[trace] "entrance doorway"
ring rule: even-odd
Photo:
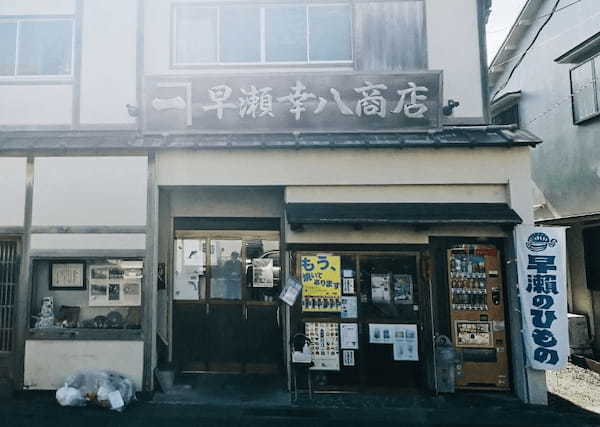
[[[277,297],[280,291],[279,233],[271,231],[189,231],[177,233],[174,245],[173,282],[173,337],[174,359],[180,371],[184,373],[205,372],[271,373],[281,372],[283,367],[282,315]]]

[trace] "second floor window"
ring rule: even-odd
[[[46,19],[42,20],[34,19],[0,19],[0,77],[26,77],[49,76],[63,76],[72,74],[73,30],[73,21],[69,19]]]
[[[238,6],[177,6],[174,12],[174,37],[175,41],[173,60],[175,66],[198,65],[248,64],[352,63],[352,48],[351,9],[349,5],[330,4],[297,6],[287,5],[279,5],[260,7]]]
[[[574,122],[577,124],[596,116],[600,115],[600,54],[590,59],[571,70],[571,86]]]

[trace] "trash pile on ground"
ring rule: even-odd
[[[68,377],[63,387],[57,390],[56,395],[56,399],[61,406],[85,406],[91,404],[117,411],[122,412],[129,403],[135,399],[135,388],[133,382],[128,378],[114,371],[98,370],[85,370]]]

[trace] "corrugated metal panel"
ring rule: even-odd
[[[19,259],[17,243],[14,241],[0,241],[0,353],[4,353],[12,351],[14,338],[14,315],[16,288],[18,281],[18,269]]]

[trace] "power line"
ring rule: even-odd
[[[554,15],[561,1],[562,0],[556,0],[556,2],[552,9],[550,14],[538,29],[535,35],[525,50],[516,62],[512,68],[508,76],[505,81],[502,85],[494,94],[491,98],[493,100],[501,91],[505,89],[515,72],[518,67],[522,62],[527,54],[532,48],[545,27],[546,27]]]
[[[539,43],[533,48],[530,50],[535,50],[560,37],[566,33],[570,32],[570,31],[578,28],[584,23],[588,21],[592,20],[600,15],[600,12],[597,12],[579,23],[560,32],[556,35],[550,38],[546,39]],[[507,64],[511,62],[514,59],[520,56],[520,54],[515,55],[501,62],[493,64],[495,67]]]
[[[573,2],[561,7],[556,10],[556,13],[568,8],[576,4],[581,2],[583,0],[575,0]],[[487,31],[488,34],[493,34],[501,32],[511,28],[513,26],[511,25],[498,29]],[[536,21],[541,19],[550,15],[551,14],[545,14],[541,15],[531,19],[531,21]]]

